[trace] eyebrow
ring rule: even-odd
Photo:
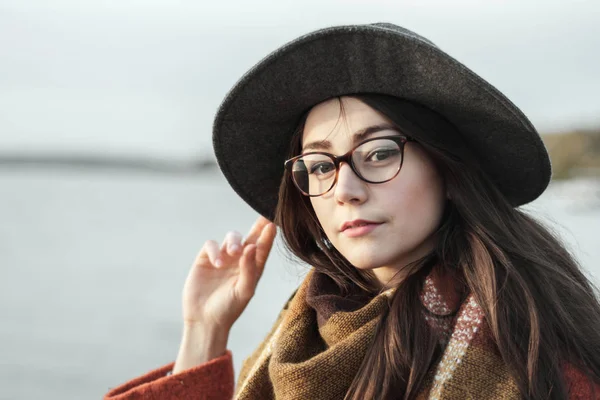
[[[353,134],[353,143],[356,144],[364,140],[373,134],[381,131],[388,130],[393,130],[399,133],[397,128],[393,125],[389,124],[382,124],[378,125],[375,125],[364,128],[358,131]],[[326,140],[317,141],[311,142],[303,146],[302,152],[309,150],[314,150],[321,149],[326,150],[331,149],[332,146],[330,141]]]

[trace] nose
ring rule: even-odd
[[[338,173],[337,182],[334,189],[334,195],[337,202],[341,204],[346,203],[360,204],[367,200],[367,190],[366,183],[359,178],[347,163],[343,162],[340,166]]]

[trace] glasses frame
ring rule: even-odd
[[[404,159],[404,147],[407,142],[416,141],[408,136],[400,135],[393,135],[391,136],[380,136],[367,139],[357,144],[356,146],[346,153],[340,156],[336,156],[327,152],[317,151],[304,153],[289,159],[284,162],[284,167],[290,174],[291,179],[294,184],[303,195],[310,197],[318,197],[330,192],[337,182],[341,163],[344,162],[348,164],[357,177],[365,182],[373,184],[378,184],[387,182],[395,178],[401,170]],[[401,157],[401,162],[395,174],[390,178],[383,181],[371,181],[363,177],[358,171],[352,160],[353,155],[357,148],[368,142],[381,139],[388,139],[394,141],[399,145]],[[317,195],[312,195],[305,192],[300,188],[293,176],[293,172],[292,168],[296,160],[308,155],[313,155],[318,154],[328,156],[333,160],[336,170],[334,179],[329,189],[322,193]]]

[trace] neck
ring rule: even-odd
[[[408,275],[407,268],[403,268],[399,269],[394,267],[380,267],[372,270],[377,282],[376,283],[379,288],[383,290],[391,288],[398,287]]]
[[[388,266],[383,266],[372,269],[372,271],[381,289],[386,289],[396,287],[402,283],[411,272],[412,269],[410,265],[428,255],[434,248],[436,241],[436,237],[432,235],[409,253],[402,256],[401,259]]]

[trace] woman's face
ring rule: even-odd
[[[317,217],[330,242],[355,267],[362,270],[372,270],[383,285],[389,284],[393,275],[407,264],[423,256],[433,248],[436,239],[433,235],[441,221],[445,200],[445,190],[443,180],[429,157],[416,142],[408,142],[405,146],[402,168],[396,177],[385,183],[374,184],[361,181],[347,163],[341,163],[337,182],[331,190],[322,196],[310,198]],[[392,123],[387,118],[355,98],[342,97],[345,113],[345,117],[341,117],[339,100],[334,98],[317,105],[309,113],[303,133],[303,153],[310,151],[324,151],[338,156],[344,154],[356,146],[353,138],[356,132],[371,126]],[[357,220],[368,220],[377,224],[342,230],[342,224]],[[401,134],[393,129],[386,129],[372,134],[363,140],[374,137]],[[321,142],[318,149],[306,150],[307,145]],[[401,280],[402,272],[396,277]]]

